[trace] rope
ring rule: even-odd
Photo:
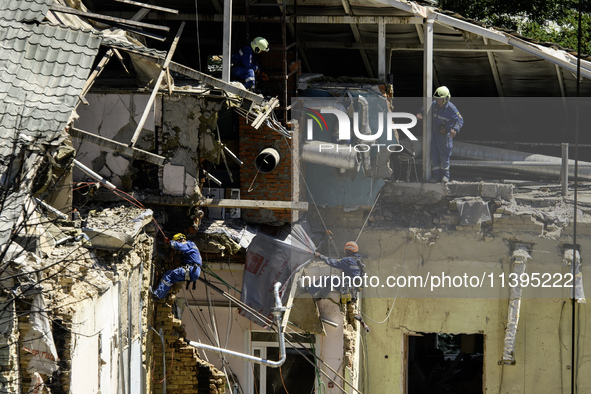
[[[381,194],[381,189],[378,193],[370,211],[361,229],[355,241],[357,243],[358,239],[359,241],[360,236],[366,225],[378,201]]]
[[[313,195],[306,181],[301,172],[299,172],[300,176],[311,199],[313,204],[317,211],[318,215],[326,233],[330,235],[330,230],[328,229],[320,211],[316,203]],[[340,256],[338,249],[335,242],[334,243],[334,238],[329,236],[329,240],[331,241],[331,245],[334,247],[337,257],[341,257]],[[288,147],[293,158],[293,151],[291,146],[288,140],[284,136],[284,140]]]
[[[393,303],[385,319],[380,322],[374,320],[368,316],[361,310],[361,314],[366,318],[372,322],[376,324],[382,324],[386,322],[389,318],[391,314],[394,309],[395,303],[397,299],[400,287],[398,287],[395,295]],[[405,245],[404,257],[403,262],[402,272],[403,274],[406,266],[406,262],[408,245],[410,242],[410,237],[407,237],[407,241]],[[413,212],[413,215],[409,224],[408,232],[410,232],[410,228],[412,227],[416,213],[416,208]]]

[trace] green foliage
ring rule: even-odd
[[[467,18],[473,19],[488,26],[513,30],[526,37],[541,42],[552,42],[573,51],[577,51],[578,7],[578,0],[484,0],[480,1],[468,0],[439,0],[439,7],[443,10],[453,11]],[[582,4],[582,29],[581,52],[585,54],[591,54],[591,2],[585,0]]]

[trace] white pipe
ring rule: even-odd
[[[214,351],[230,356],[275,368],[281,367],[286,359],[285,342],[283,328],[281,322],[286,308],[282,306],[279,290],[282,284],[278,282],[274,284],[275,303],[275,307],[271,309],[274,317],[275,323],[278,329],[278,334],[279,352],[280,358],[276,361],[272,361],[246,354],[237,352],[227,349],[208,345],[196,342],[189,341],[189,345],[197,348]]]
[[[577,303],[586,303],[586,298],[585,298],[583,282],[583,277],[581,269],[581,263],[579,251],[576,251],[576,259],[573,259],[573,249],[569,248],[564,250],[563,255],[563,264],[572,267],[574,261],[574,268],[575,269],[571,268],[574,278],[575,296]]]
[[[502,361],[504,365],[515,365],[515,348],[516,334],[519,320],[519,316],[522,292],[522,288],[519,279],[515,287],[511,287],[507,323],[504,342],[504,347]],[[527,259],[531,258],[524,245],[517,245],[513,253],[513,273],[517,275],[518,278],[521,278],[521,274],[525,273]]]
[[[104,178],[100,175],[89,168],[74,158],[73,162],[76,166],[88,175],[105,185],[109,188],[112,189],[116,189],[116,186],[111,183]]]
[[[38,198],[35,197],[36,202],[41,205],[48,209],[50,211],[59,217],[64,220],[68,220],[69,218],[68,216],[50,205],[46,203]]]
[[[307,141],[303,144],[301,159],[305,162],[323,165],[350,170],[357,168],[357,155],[351,145],[344,145],[329,143],[321,141]]]

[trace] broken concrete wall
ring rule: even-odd
[[[77,110],[79,118],[75,123],[76,128],[108,138],[125,144],[129,144],[148,101],[150,95],[144,94],[116,94],[90,94],[86,96],[89,106],[79,106]],[[92,143],[75,139],[74,146],[77,151],[76,158],[119,188],[130,191],[134,178],[134,172],[130,158],[102,148]],[[148,151],[155,149],[155,106],[150,112],[135,147]],[[74,170],[74,181],[85,181],[90,179],[79,170]],[[157,100],[155,105],[159,105]]]
[[[2,368],[0,374],[0,393],[5,394],[16,393],[20,393],[19,360],[19,349],[18,342],[19,336],[17,316],[14,301],[11,297],[3,297],[0,301],[1,312],[0,313],[0,359]]]
[[[500,275],[506,278],[511,273],[512,252],[516,243],[528,245],[531,256],[526,271],[529,275],[551,273],[564,278],[571,268],[563,265],[563,253],[572,241],[572,207],[555,198],[552,204],[539,204],[539,197],[528,195],[510,195],[511,202],[495,193],[482,195],[483,188],[476,184],[476,193],[491,209],[490,219],[476,224],[463,224],[456,199],[468,199],[442,190],[440,196],[433,201],[419,203],[425,195],[421,185],[417,184],[417,198],[408,195],[399,201],[390,195],[380,201],[360,236],[359,243],[368,275],[379,277],[383,286],[387,277],[442,275],[486,275],[482,286],[451,286],[447,288],[413,285],[386,288],[369,286],[363,290],[362,309],[371,328],[364,339],[367,344],[367,357],[364,362],[363,391],[405,393],[408,374],[408,350],[405,346],[409,336],[424,333],[481,334],[484,339],[483,391],[510,393],[562,392],[570,387],[571,323],[570,290],[562,280],[558,287],[546,288],[530,286],[524,288],[516,340],[515,365],[498,365],[502,358],[509,299],[509,285],[500,286]],[[322,210],[328,227],[334,230],[337,244],[360,232],[368,211],[353,211],[345,215],[334,210]],[[579,390],[588,390],[591,385],[588,366],[580,360],[591,350],[584,339],[584,328],[579,328],[577,373]],[[591,248],[588,207],[582,206],[578,216],[577,241],[583,254]],[[584,327],[591,322],[584,303],[576,305],[578,318],[577,327]],[[582,266],[583,276],[591,274],[591,270]],[[490,274],[496,285],[490,285]],[[418,203],[410,206],[409,201]]]
[[[164,166],[163,183],[163,193],[171,195],[192,195],[198,185],[200,160],[205,159],[215,164],[220,164],[220,150],[217,127],[218,113],[222,108],[222,103],[188,95],[174,95],[164,97],[162,107],[162,124],[163,128],[162,149],[162,154],[171,160]]]
[[[221,102],[182,94],[156,98],[135,147],[164,156],[169,160],[151,182],[159,187],[164,194],[176,196],[193,195],[198,184],[200,158],[206,159],[215,164],[219,164],[221,149],[218,142],[217,124],[218,112],[222,107]],[[79,119],[75,122],[75,127],[125,144],[129,144],[145,108],[149,96],[144,94],[119,94],[113,93],[101,94],[97,93],[86,96],[90,105],[78,108]],[[147,175],[135,167],[132,159],[86,141],[76,139],[77,159],[118,187],[129,190]],[[77,181],[88,180],[87,176],[76,170],[73,178]]]
[[[90,249],[92,241],[81,238],[80,222],[37,221],[31,224],[42,236],[46,243],[43,249],[46,258],[40,259],[39,276],[38,280],[46,299],[46,306],[43,316],[48,316],[57,352],[59,370],[54,373],[50,382],[52,392],[122,392],[121,388],[127,386],[139,390],[146,386],[146,372],[149,361],[146,355],[149,310],[147,287],[151,281],[153,237],[144,233],[135,232],[129,248],[114,250]],[[19,296],[21,316],[18,327],[20,338],[20,371],[23,387],[28,388],[33,383],[36,370],[30,361],[35,356],[25,342],[31,326],[30,301],[26,292]],[[111,228],[117,228],[117,224],[136,217],[142,209],[127,207],[128,216],[104,209],[104,221],[111,221]],[[41,371],[41,380],[47,380],[49,374]],[[127,222],[126,228],[133,228],[133,223]],[[85,211],[82,220],[88,221]],[[142,221],[141,228],[147,224]]]

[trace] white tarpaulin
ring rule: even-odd
[[[57,362],[59,361],[53,337],[49,320],[47,317],[45,302],[41,293],[34,297],[29,318],[31,326],[30,330],[25,336],[23,341],[24,345],[23,347],[25,351],[34,355],[28,365],[28,370],[38,372],[42,374],[49,375],[58,370]]]
[[[292,273],[311,259],[315,250],[315,246],[308,234],[301,225],[297,224],[292,227],[291,234],[284,240],[270,237],[260,233],[255,236],[250,245],[247,253],[242,286],[241,301],[267,317],[271,317],[271,309],[274,305],[273,285],[277,282],[282,283],[281,293],[284,305],[288,304],[285,295],[290,293],[286,291],[292,278]],[[249,314],[241,311],[242,315],[257,323],[263,325],[260,321]]]

